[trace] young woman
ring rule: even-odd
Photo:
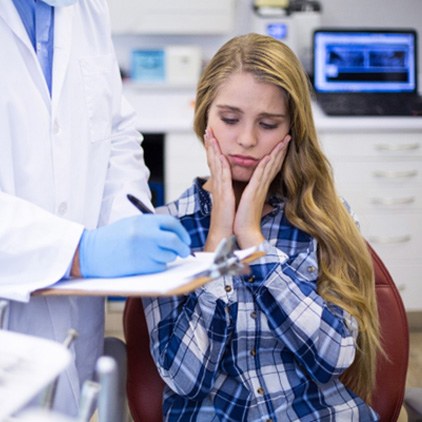
[[[376,354],[379,348],[378,325],[372,265],[365,243],[346,205],[339,198],[334,186],[331,170],[318,142],[311,109],[309,82],[299,61],[287,46],[268,36],[249,34],[231,39],[215,55],[205,69],[197,89],[194,128],[198,137],[204,141],[211,176],[207,180],[199,179],[176,201],[167,205],[165,210],[179,218],[191,235],[193,250],[213,251],[222,239],[234,234],[240,249],[263,244],[267,254],[252,264],[250,275],[222,277],[185,296],[145,299],[144,303],[151,339],[152,353],[160,373],[167,385],[164,400],[164,419],[182,421],[373,421],[378,417],[369,405],[374,379]]]

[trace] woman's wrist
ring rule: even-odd
[[[207,252],[214,252],[217,248],[221,241],[225,238],[229,237],[231,235],[226,236],[222,235],[211,235],[209,234],[207,238],[206,242],[204,246],[204,251]]]
[[[204,251],[209,252],[214,252],[220,243],[223,239],[228,238],[233,235],[232,231],[226,228],[221,225],[214,225],[212,221],[209,230],[204,248]]]
[[[258,232],[244,233],[239,234],[236,236],[237,242],[238,244],[241,249],[246,249],[252,247],[259,246],[263,241],[264,243],[265,239],[261,231],[256,231]]]

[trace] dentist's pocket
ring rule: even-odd
[[[80,65],[85,96],[91,141],[92,142],[104,141],[110,138],[112,126],[112,102],[113,98],[112,85],[111,81],[113,69],[115,65],[115,58],[111,55],[104,55],[100,56],[90,57],[80,59]]]

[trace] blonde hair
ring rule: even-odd
[[[273,84],[281,88],[287,95],[291,124],[290,133],[292,137],[283,167],[273,182],[271,190],[285,199],[285,210],[287,218],[295,226],[316,238],[318,245],[319,275],[317,290],[326,301],[336,304],[356,318],[359,328],[356,357],[352,365],[342,376],[343,382],[360,397],[369,402],[375,381],[376,357],[380,347],[378,317],[372,261],[365,241],[355,223],[336,192],[331,167],[320,147],[313,119],[311,105],[311,86],[300,62],[290,48],[271,37],[253,33],[233,38],[222,46],[206,67],[198,84],[195,107],[194,131],[201,140],[207,125],[208,110],[222,83],[235,72],[249,72],[261,81]]]

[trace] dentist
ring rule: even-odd
[[[149,172],[145,165],[140,134],[136,131],[134,113],[121,95],[121,80],[110,34],[107,0],[0,0],[0,125],[0,296],[10,300],[4,328],[63,342],[70,328],[75,328],[80,334],[72,346],[75,361],[60,379],[54,408],[69,415],[77,415],[82,382],[92,377],[95,364],[103,349],[104,303],[102,298],[29,296],[31,291],[71,275],[89,277],[108,277],[160,271],[175,257],[189,255],[189,236],[178,221],[169,216],[141,215],[125,197],[129,191],[150,206],[150,194],[147,183]]]

